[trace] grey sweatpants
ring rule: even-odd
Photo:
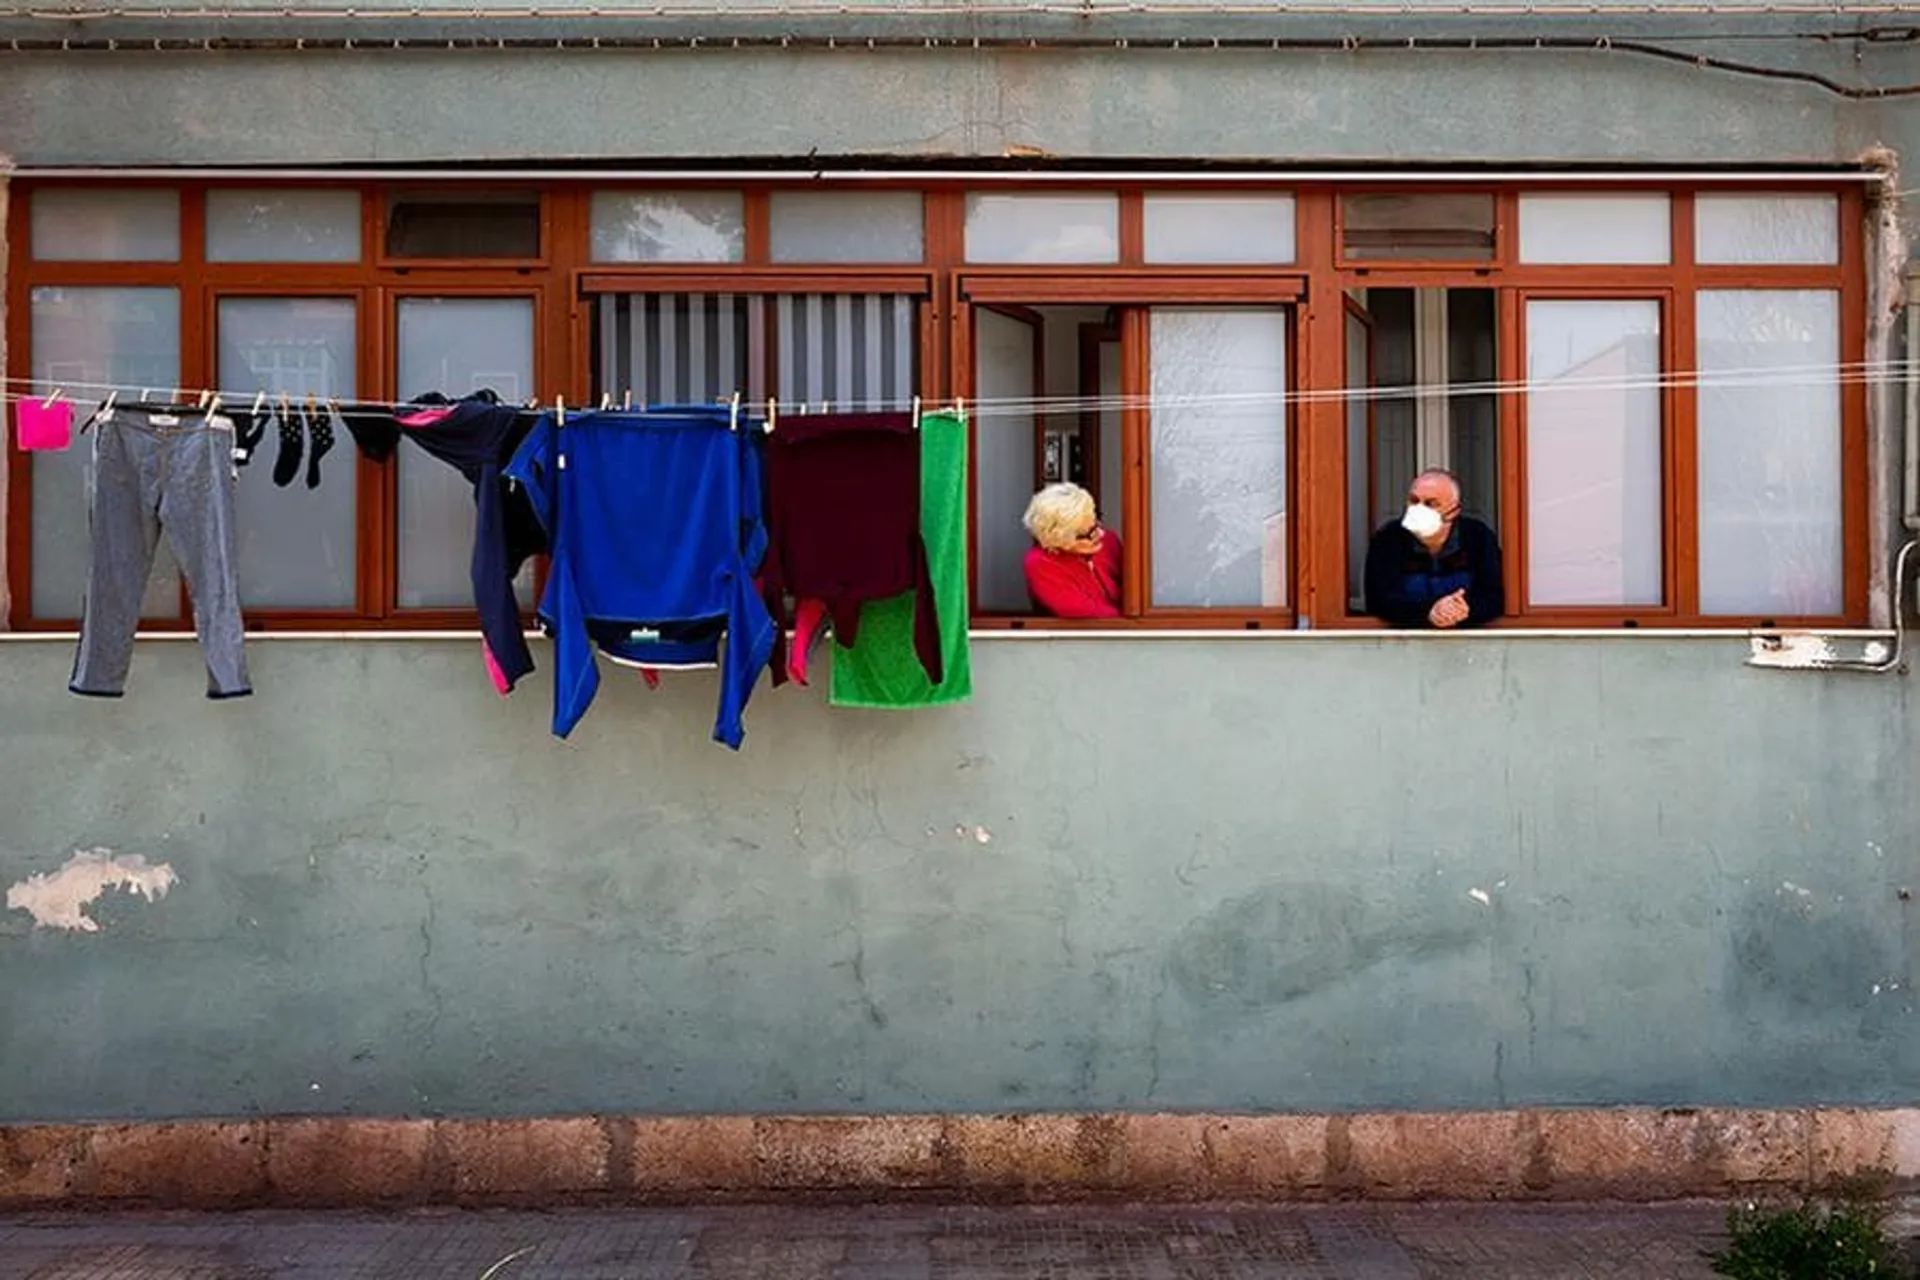
[[[187,414],[175,416],[121,406],[109,411],[94,428],[90,563],[82,629],[70,691],[91,696],[118,696],[124,691],[142,599],[162,529],[192,594],[197,633],[208,671],[208,697],[225,698],[252,693],[245,660],[234,547],[233,427],[230,419]]]

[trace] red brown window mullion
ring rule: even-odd
[[[1837,202],[1840,221],[1839,252],[1841,274],[1837,304],[1841,329],[1839,334],[1843,591],[1844,618],[1862,625],[1872,621],[1868,593],[1871,583],[1870,452],[1867,425],[1867,291],[1865,257],[1864,206],[1858,188],[1845,192]],[[1846,376],[1850,370],[1858,371],[1858,376]]]
[[[30,250],[28,206],[33,186],[16,183],[10,193],[5,240],[11,247],[12,262],[5,264],[5,341],[6,361],[0,372],[9,380],[1,384],[12,394],[25,394],[33,388],[24,380],[30,376],[29,323],[30,282],[27,261]],[[7,497],[4,511],[6,542],[5,568],[8,599],[8,626],[12,629],[32,629],[31,590],[31,456],[17,447],[13,433],[1,432],[7,472]]]
[[[1665,346],[1667,385],[1669,484],[1666,506],[1671,513],[1672,557],[1672,603],[1678,618],[1695,620],[1700,614],[1699,546],[1700,542],[1699,483],[1697,296],[1695,240],[1696,214],[1695,193],[1683,192],[1673,196],[1673,283],[1665,318],[1668,322]]]

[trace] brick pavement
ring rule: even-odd
[[[1721,1207],[1695,1202],[1663,1205],[1336,1204],[1271,1206],[1010,1207],[860,1206],[666,1209],[428,1210],[401,1212],[76,1213],[0,1215],[0,1280],[691,1280],[1428,1280],[1712,1280],[1702,1252],[1720,1240]]]

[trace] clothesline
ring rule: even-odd
[[[1372,387],[1240,392],[1149,393],[1142,395],[991,397],[954,402],[972,417],[1014,417],[1182,407],[1256,408],[1277,405],[1357,401],[1372,402],[1514,394],[1560,394],[1582,392],[1845,385],[1867,383],[1897,386],[1920,380],[1920,371],[1906,361],[1864,361],[1708,371],[1679,371],[1645,375],[1398,384]],[[5,377],[0,402],[44,400],[53,395],[75,398],[75,392],[105,392],[130,402],[167,396],[176,389],[130,384]],[[853,412],[906,411],[918,403],[925,412],[941,407],[940,403],[892,400],[767,401],[742,399],[741,412],[756,416],[771,406],[776,416],[837,409]],[[311,400],[335,406],[343,417],[378,416],[426,407],[410,401],[384,401],[356,397],[310,396],[304,393],[266,394],[262,408]],[[258,391],[205,391],[229,410],[245,410],[261,397]],[[603,402],[566,403],[567,412],[595,412]],[[196,403],[204,395],[200,389],[181,389],[181,403]],[[523,406],[531,410],[552,409],[553,401],[534,401]],[[621,408],[624,398],[612,398],[611,407]]]

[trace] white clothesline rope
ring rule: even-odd
[[[1705,390],[1834,386],[1860,384],[1903,386],[1920,378],[1920,370],[1906,361],[1854,362],[1646,374],[1269,391],[1153,393],[1134,395],[991,397],[957,401],[849,400],[771,401],[775,416],[830,411],[906,411],[918,405],[924,412],[958,406],[974,417],[1054,416],[1145,409],[1217,408],[1225,410],[1347,402],[1400,402],[1426,398],[1461,398],[1523,394],[1553,395],[1676,389]],[[260,392],[189,389],[6,376],[0,402],[44,401],[50,396],[66,397],[86,409],[105,401],[107,393],[129,405],[145,398],[173,404],[173,391],[181,390],[180,403],[191,404],[216,396],[225,410],[249,410]],[[338,402],[344,415],[417,412],[443,406],[345,396],[314,396],[319,403]],[[308,402],[308,393],[267,393],[263,408]],[[742,413],[758,416],[767,411],[769,400],[741,399]],[[568,412],[594,412],[600,401],[567,403]],[[552,400],[541,400],[526,407],[551,410]],[[611,405],[621,409],[623,397],[615,396]]]

